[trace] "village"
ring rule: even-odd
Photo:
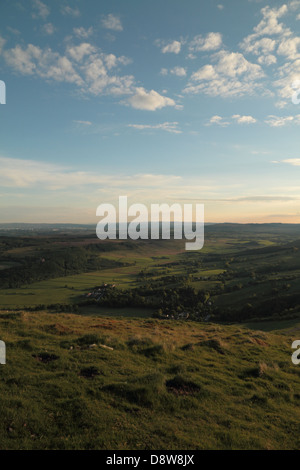
[[[101,286],[97,286],[90,292],[86,294],[83,294],[83,297],[90,299],[94,299],[97,302],[99,302],[107,292],[109,289],[113,289],[117,286],[114,284],[108,284],[106,283]]]

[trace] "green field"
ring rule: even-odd
[[[63,256],[66,249],[73,250],[81,256],[89,256],[92,261],[104,266],[96,269],[93,265],[74,269],[81,272],[66,272],[62,275],[51,265],[27,282],[13,282],[9,288],[2,286],[0,290],[0,305],[4,308],[24,308],[57,304],[79,304],[85,295],[96,286],[106,283],[115,284],[118,289],[133,289],[150,286],[152,289],[179,287],[187,283],[196,290],[208,292],[216,311],[222,309],[234,309],[238,312],[244,305],[251,304],[254,310],[261,302],[274,297],[274,288],[283,291],[288,288],[288,295],[296,295],[300,286],[300,255],[296,240],[294,248],[289,246],[295,237],[294,229],[287,233],[266,227],[265,232],[255,226],[242,234],[234,228],[208,226],[203,250],[191,253],[184,251],[184,241],[143,241],[123,243],[119,241],[101,242],[92,235],[67,237],[63,236],[49,237],[6,238],[2,237],[0,264],[2,275],[18,272],[21,266],[25,266],[24,277],[32,272],[32,264],[45,256],[46,262],[49,257],[59,259]],[[267,312],[258,316],[270,316]],[[286,243],[286,250],[280,248]],[[39,280],[42,276],[49,279]],[[173,280],[167,279],[173,276]]]

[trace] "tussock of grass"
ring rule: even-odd
[[[156,359],[163,356],[167,353],[174,350],[174,346],[170,343],[164,342],[160,342],[156,341],[149,337],[133,336],[127,341],[127,345],[133,352],[137,353],[142,354],[149,358]]]
[[[279,371],[279,366],[275,363],[271,363],[261,362],[255,367],[244,370],[240,377],[268,378],[271,380],[273,379],[272,374],[273,371]]]
[[[153,374],[137,378],[129,382],[115,383],[110,384],[103,388],[104,391],[114,394],[129,401],[130,402],[137,405],[152,408],[159,402],[160,395],[165,392],[165,379],[163,375],[159,374]]]
[[[59,356],[58,356],[54,354],[50,354],[46,352],[41,352],[38,354],[33,354],[32,357],[33,357],[37,360],[43,363],[49,363],[55,361],[59,359]]]
[[[56,324],[46,325],[45,328],[46,331],[55,334],[53,335],[58,335],[62,336],[71,334],[74,332],[72,331],[73,330],[58,323]]]
[[[127,345],[134,350],[138,350],[145,347],[149,347],[154,344],[153,343],[152,339],[147,337],[143,337],[139,335],[137,336],[130,337],[128,341],[127,340]]]
[[[261,394],[253,394],[251,398],[250,399],[251,402],[257,405],[262,406],[268,405],[268,398],[265,396]]]
[[[192,351],[196,348],[194,348],[194,344],[193,343],[189,343],[184,345],[180,348],[184,351]]]
[[[166,373],[174,375],[173,374],[179,375],[185,373],[187,368],[186,369],[186,365],[182,363],[178,364],[175,364],[170,367],[166,369]]]
[[[98,335],[92,334],[86,334],[88,335],[84,335],[78,338],[76,342],[80,347],[87,347],[91,345],[92,344],[98,344],[100,341],[100,339]]]
[[[178,375],[174,377],[174,378],[167,381],[166,384],[168,391],[175,394],[176,395],[195,395],[195,394],[200,392],[201,388],[198,384],[179,375]]]
[[[29,351],[31,351],[33,350],[33,346],[31,340],[29,339],[22,339],[24,340],[19,340],[11,344],[12,347],[15,347]]]
[[[159,358],[160,356],[164,356],[167,351],[167,346],[164,344],[157,344],[152,346],[151,346],[141,351],[146,357],[151,358]]]
[[[91,367],[87,367],[80,370],[80,376],[91,379],[101,374],[98,368],[94,366],[89,366]]]
[[[200,346],[204,346],[208,348],[212,349],[216,351],[220,354],[225,355],[226,353],[226,349],[224,343],[217,339],[210,339],[208,340],[202,341],[199,343],[197,344]]]

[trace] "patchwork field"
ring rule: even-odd
[[[167,240],[147,241],[112,241],[100,242],[94,234],[84,235],[80,232],[72,235],[59,234],[49,236],[33,235],[25,237],[0,237],[0,305],[6,309],[44,307],[55,304],[77,305],[79,309],[85,295],[97,285],[113,284],[120,290],[140,290],[139,295],[151,289],[160,297],[162,289],[180,288],[187,285],[196,290],[208,293],[212,307],[209,313],[222,320],[235,320],[270,317],[281,314],[293,316],[298,315],[300,278],[300,229],[295,226],[268,225],[238,226],[224,224],[206,227],[204,248],[198,252],[185,252],[184,241]],[[156,309],[160,307],[153,302],[154,294],[145,308]]]

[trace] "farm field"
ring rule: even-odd
[[[188,289],[193,296],[200,292],[204,299],[196,298],[192,313],[198,312],[199,317],[209,316],[220,321],[238,321],[289,318],[297,317],[300,312],[300,229],[297,225],[269,224],[240,226],[232,224],[206,226],[204,247],[201,251],[185,252],[183,240],[131,241],[99,241],[93,233],[73,232],[69,234],[31,232],[23,237],[0,235],[0,305],[6,309],[46,308],[53,305],[74,306],[83,313],[88,304],[86,297],[95,287],[107,284],[115,286],[115,292],[121,292],[128,297],[135,295],[136,299],[123,300],[121,305],[113,298],[98,303],[90,302],[93,308],[112,307],[136,307],[153,312],[158,310],[172,314],[188,310],[186,299],[189,294],[174,291]],[[172,303],[166,307],[163,301],[166,291]]]

